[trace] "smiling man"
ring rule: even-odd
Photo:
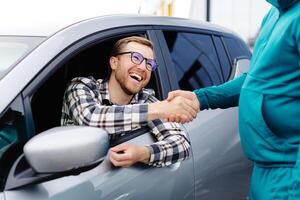
[[[190,153],[190,145],[185,133],[181,130],[179,125],[175,123],[165,122],[160,119],[166,119],[171,115],[178,114],[182,116],[182,122],[186,122],[192,120],[196,115],[198,111],[198,103],[181,97],[176,98],[172,101],[158,101],[154,96],[154,90],[144,89],[151,77],[151,72],[158,68],[154,56],[152,42],[142,37],[133,36],[122,39],[116,42],[112,50],[109,62],[111,69],[111,73],[108,81],[100,79],[78,77],[72,80],[65,93],[62,114],[61,125],[81,125],[92,126],[106,129],[112,138],[113,137],[125,131],[129,131],[137,129],[143,126],[148,126],[150,131],[159,140],[155,143],[141,146],[125,143],[121,144],[110,149],[109,153],[109,157],[112,163],[116,166],[128,167],[137,162],[141,162],[150,165],[159,167],[168,165],[188,158]]]

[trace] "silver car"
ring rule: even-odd
[[[249,179],[252,167],[251,162],[245,158],[241,148],[237,120],[237,108],[209,110],[201,111],[195,120],[182,126],[191,141],[192,153],[191,157],[185,161],[161,168],[155,168],[140,164],[127,168],[115,168],[106,157],[109,147],[125,142],[140,144],[156,142],[146,128],[130,132],[125,132],[113,140],[109,140],[106,132],[101,129],[89,127],[59,127],[63,94],[67,83],[75,76],[93,76],[97,78],[105,78],[108,74],[108,65],[107,60],[113,43],[124,36],[141,35],[147,37],[154,43],[157,60],[159,67],[153,74],[148,87],[154,89],[158,99],[165,99],[169,91],[180,89],[191,90],[221,84],[232,79],[248,70],[251,53],[243,41],[231,31],[208,23],[179,18],[125,15],[118,15],[93,18],[71,24],[62,28],[60,23],[46,26],[20,30],[7,28],[0,30],[0,185],[0,200],[15,200],[70,199],[74,200],[91,199],[123,200],[142,199],[180,200],[185,199],[225,199],[234,200],[246,199],[249,187]]]

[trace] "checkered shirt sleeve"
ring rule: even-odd
[[[82,125],[103,128],[110,134],[114,134],[132,130],[136,129],[143,125],[147,125],[147,120],[148,104],[140,104],[121,106],[113,105],[109,106],[103,105],[102,99],[95,82],[87,78],[82,79],[77,79],[73,80],[69,86],[68,86],[64,96],[64,100],[62,113],[61,124],[64,125]]]
[[[152,134],[157,138],[158,142],[146,146],[150,149],[150,157],[149,164],[156,167],[160,167],[167,166],[186,159],[190,157],[190,142],[187,137],[187,136],[178,123],[166,122],[159,119],[147,122]],[[152,96],[146,101],[150,103],[158,101],[154,96]]]

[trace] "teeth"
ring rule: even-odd
[[[129,75],[131,76],[131,77],[139,81],[143,80],[142,79],[142,77],[140,75],[133,73]]]

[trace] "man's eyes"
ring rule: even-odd
[[[153,63],[151,62],[147,62],[146,65],[152,69],[153,67]]]
[[[133,56],[134,59],[138,60],[142,59],[138,56]]]

